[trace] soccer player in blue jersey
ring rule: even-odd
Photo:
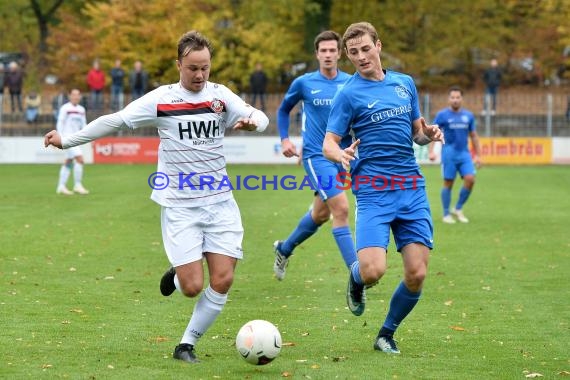
[[[323,157],[322,146],[333,96],[350,76],[338,69],[337,65],[341,55],[341,36],[333,31],[325,31],[316,36],[314,43],[316,57],[319,63],[319,69],[297,78],[291,84],[278,110],[277,123],[281,138],[282,152],[286,157],[300,156],[296,148],[289,138],[289,114],[299,101],[302,105],[302,129],[303,145],[301,157],[304,168],[316,191],[312,209],[305,214],[286,240],[274,242],[275,259],[274,272],[278,280],[283,280],[288,261],[296,247],[315,233],[322,224],[329,220],[332,212],[332,232],[338,247],[348,268],[356,259],[356,253],[352,236],[348,221],[348,201],[345,192],[338,186],[337,175],[344,171],[341,165],[335,164]],[[349,136],[344,142],[346,146],[350,145],[351,139]]]
[[[447,144],[442,147],[441,158],[443,181],[443,187],[441,191],[441,198],[443,209],[443,223],[456,224],[454,217],[460,222],[465,223],[469,221],[463,213],[463,206],[471,194],[475,181],[475,166],[479,167],[481,163],[480,147],[478,135],[476,131],[476,122],[473,113],[462,107],[463,93],[460,87],[451,87],[448,96],[449,107],[437,112],[434,122],[445,133]],[[458,172],[463,180],[463,186],[459,193],[459,197],[454,209],[450,209],[452,194],[452,188]],[[429,147],[429,160],[436,160],[433,142]],[[468,141],[470,137],[475,155],[471,157]]]
[[[382,44],[374,27],[368,22],[359,22],[348,27],[343,37],[345,52],[357,71],[338,92],[333,100],[323,147],[324,156],[349,168],[353,194],[356,198],[356,246],[358,258],[351,267],[347,290],[347,304],[353,314],[362,315],[365,305],[365,287],[374,285],[385,273],[387,265],[387,249],[391,230],[403,261],[404,277],[393,294],[387,316],[374,343],[374,349],[396,355],[400,352],[393,337],[397,328],[418,302],[427,272],[429,253],[433,246],[433,229],[429,205],[424,187],[425,182],[414,155],[413,144],[426,145],[433,141],[443,141],[443,134],[436,125],[427,125],[420,113],[417,90],[411,76],[383,69],[380,58]],[[348,148],[342,149],[340,142],[350,132],[356,140]]]

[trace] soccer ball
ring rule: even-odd
[[[243,325],[239,331],[236,338],[236,347],[241,356],[249,363],[256,365],[264,365],[269,363],[277,357],[280,352],[282,344],[281,336],[277,328],[270,322],[263,320],[252,320]]]

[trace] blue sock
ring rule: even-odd
[[[350,268],[351,266],[357,259],[355,247],[350,229],[348,226],[341,226],[341,227],[332,228],[332,232],[343,259],[347,267]]]
[[[279,248],[279,250],[283,255],[287,257],[291,255],[296,246],[300,244],[314,234],[317,230],[319,226],[313,220],[311,216],[311,211],[308,211],[301,219],[297,227],[293,231],[287,239],[283,242]]]
[[[359,269],[359,263],[360,262],[356,261],[351,265],[350,270],[352,274],[352,277],[357,284],[362,285],[363,285],[363,281],[360,274]]]
[[[422,291],[416,293],[410,292],[402,281],[396,289],[391,299],[388,314],[382,328],[391,331],[395,331],[403,320],[411,311],[415,306],[419,300]]]
[[[470,195],[471,191],[467,189],[464,187],[462,187],[459,194],[459,198],[457,204],[456,203],[456,208],[457,210],[461,210],[465,202],[466,202]]]
[[[452,189],[443,187],[441,191],[441,198],[443,209],[443,215],[445,216],[449,214],[449,210],[451,202],[451,190]]]

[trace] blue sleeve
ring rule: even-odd
[[[473,114],[470,115],[469,131],[471,132],[475,132],[476,130],[476,120]]]
[[[352,124],[353,114],[350,102],[341,90],[334,96],[327,124],[326,132],[330,132],[342,137],[348,135],[350,127]]]
[[[290,116],[289,116],[291,111],[294,107],[302,98],[302,91],[303,87],[301,79],[303,77],[299,77],[294,80],[288,90],[277,112],[277,125],[279,132],[281,140],[289,137]]]
[[[419,119],[421,117],[421,113],[419,103],[419,98],[415,84],[412,78],[410,76],[409,78],[410,86],[410,90],[412,94],[412,101],[411,99],[412,105],[412,112],[411,117],[412,115],[412,121]]]
[[[442,116],[442,111],[439,111],[435,116],[434,121],[433,119],[433,124],[436,124],[441,126]]]

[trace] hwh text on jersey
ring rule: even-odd
[[[202,121],[189,121],[185,123],[179,122],[178,124],[180,140],[184,139],[185,134],[187,134],[187,138],[191,139],[198,138],[209,138],[221,136],[220,121],[218,120],[210,120],[206,121],[200,120]]]

